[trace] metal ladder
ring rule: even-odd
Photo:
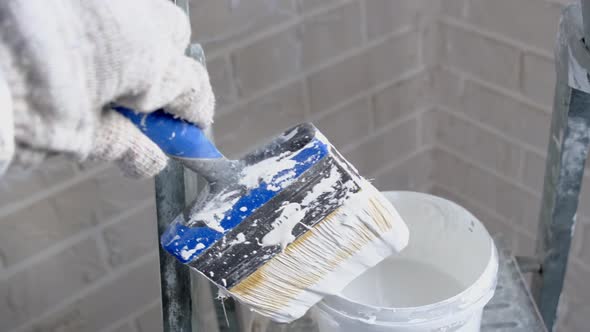
[[[548,147],[542,202],[540,213],[536,255],[532,257],[515,257],[500,244],[500,272],[495,296],[485,308],[482,324],[482,331],[537,331],[552,330],[555,324],[558,304],[561,296],[574,227],[585,163],[590,142],[590,49],[585,45],[590,45],[590,0],[581,0],[582,22],[564,14],[560,29],[566,43],[560,43],[556,52],[557,76],[550,137]],[[191,302],[191,275],[188,267],[179,263],[161,248],[159,249],[164,332],[197,331],[197,326],[193,326],[192,312],[196,310]],[[193,199],[200,188],[197,175],[184,169],[179,163],[171,160],[168,167],[155,178],[158,225],[158,236],[162,233],[170,221]],[[239,331],[234,303],[230,300],[223,306],[215,300],[219,331]],[[204,63],[204,55],[199,45],[193,43],[187,51],[188,55]],[[573,27],[583,25],[583,38],[576,39],[565,27]],[[533,282],[529,292],[522,272],[533,273]],[[174,0],[176,4],[188,13],[190,0]],[[573,59],[579,66],[571,66]],[[572,81],[571,75],[580,79]]]

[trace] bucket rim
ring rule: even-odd
[[[405,326],[422,324],[451,318],[455,320],[461,316],[482,308],[486,305],[493,296],[497,283],[497,277],[499,265],[497,249],[493,239],[485,227],[483,228],[489,238],[490,248],[488,263],[479,276],[469,287],[449,298],[423,306],[403,307],[398,308],[392,307],[381,307],[373,305],[360,303],[341,295],[333,295],[327,296],[317,304],[317,308],[324,311],[328,310],[348,318],[378,325],[394,326],[403,324]],[[391,197],[386,194],[407,194],[425,197],[431,199],[443,200],[469,213],[477,222],[482,223],[467,210],[456,203],[444,198],[431,194],[408,191],[385,191],[386,197]]]

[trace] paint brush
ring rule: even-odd
[[[408,229],[391,203],[347,162],[318,130],[312,124],[300,124],[238,160],[227,160],[197,127],[160,111],[149,114],[139,114],[124,108],[116,108],[168,154],[207,179],[209,185],[184,212],[175,218],[160,239],[163,247],[180,261],[191,266],[217,285],[224,292],[261,314],[279,322],[289,322],[302,316],[308,309],[327,295],[339,293],[347,284],[366,270],[407,245],[409,234]]]

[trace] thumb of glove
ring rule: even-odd
[[[168,159],[158,146],[154,143],[137,128],[127,119],[120,114],[113,110],[108,110],[103,115],[97,132],[95,133],[94,144],[88,159],[92,160],[109,162],[114,161],[120,168],[126,176],[134,178],[152,177],[161,171],[166,165]]]

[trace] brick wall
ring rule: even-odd
[[[313,121],[354,164],[381,189],[430,191],[453,199],[474,212],[493,233],[502,233],[516,253],[524,255],[533,253],[554,84],[553,43],[563,0],[328,0],[263,0],[241,1],[192,0],[191,18],[195,40],[204,44],[213,85],[219,101],[214,134],[221,149],[229,156],[239,155],[289,127],[303,121]],[[76,165],[56,159],[42,169],[4,180],[0,187],[0,331],[122,331],[143,332],[160,330],[157,260],[152,181],[127,181],[110,165]],[[588,250],[590,231],[589,185],[585,184],[568,275],[559,331],[584,331],[590,311],[590,293],[584,282],[590,278],[590,255]]]
[[[425,1],[407,0],[400,1],[378,0],[356,1],[270,0],[235,1],[193,0],[192,9],[193,36],[204,45],[218,103],[215,131],[220,148],[230,156],[238,155],[287,128],[302,121],[313,121],[362,172],[384,188],[425,190],[431,187],[431,137],[422,129],[431,128],[430,69],[434,63],[429,48],[435,9]],[[153,181],[132,181],[124,178],[110,165],[78,165],[55,159],[42,169],[3,180],[0,189],[0,331],[122,331],[145,332],[161,330],[153,191]]]
[[[432,71],[436,104],[434,115],[436,144],[434,152],[433,192],[456,200],[477,214],[492,232],[501,233],[517,254],[529,255],[534,252],[539,205],[541,195],[555,79],[553,60],[553,47],[562,5],[570,1],[542,0],[442,0],[441,12],[437,22],[437,67]],[[590,294],[582,281],[590,279],[590,263],[588,251],[590,228],[590,210],[588,206],[590,175],[585,176],[575,234],[557,331],[578,331],[587,330],[590,307]]]

